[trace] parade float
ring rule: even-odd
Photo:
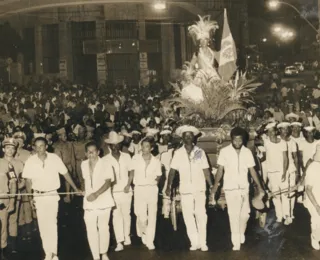
[[[170,83],[174,90],[175,94],[164,102],[164,106],[168,108],[180,109],[180,120],[179,124],[186,124],[195,126],[201,130],[201,135],[198,139],[197,145],[204,149],[208,155],[212,167],[216,166],[217,157],[220,149],[230,143],[230,130],[235,126],[240,126],[246,128],[250,134],[248,141],[248,147],[253,147],[254,130],[256,126],[255,121],[255,113],[254,102],[251,95],[260,84],[246,78],[246,73],[238,72],[236,64],[237,56],[235,44],[228,23],[226,11],[225,11],[223,32],[220,52],[213,51],[210,46],[210,39],[219,27],[217,22],[210,20],[210,16],[199,17],[199,21],[188,28],[189,33],[197,46],[198,50],[193,56],[190,62],[186,62],[181,70],[179,79],[175,82]],[[214,66],[216,62],[219,63],[219,67]]]

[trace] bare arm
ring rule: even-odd
[[[299,163],[298,154],[297,152],[293,152],[292,155],[296,169],[297,169],[296,174],[296,180],[297,182],[298,178],[300,175]]]
[[[213,186],[211,175],[209,168],[205,169],[203,169],[203,172],[206,180],[210,188],[211,187]]]
[[[174,169],[170,169],[168,177],[167,187],[166,194],[168,196],[170,196],[171,192],[171,188],[175,175],[176,171]]]
[[[249,171],[252,178],[254,182],[258,188],[258,189],[260,193],[263,192],[263,189],[261,185],[260,180],[258,176],[258,175],[253,167],[252,167],[248,169],[250,170]]]
[[[134,170],[130,170],[128,174],[129,174],[128,181],[128,182],[125,188],[124,187],[124,192],[127,193],[130,191],[130,188],[133,181],[134,175]]]
[[[285,178],[287,171],[289,163],[288,154],[287,150],[286,152],[285,150],[283,153],[283,172],[282,179],[286,179]]]
[[[212,194],[215,194],[217,192],[219,185],[220,182],[223,176],[224,168],[223,166],[219,165],[218,168],[215,178],[214,183],[212,190]]]
[[[65,179],[70,185],[74,190],[76,192],[80,192],[78,188],[76,186],[74,182],[69,173],[64,174],[63,176]]]
[[[111,186],[111,180],[109,179],[107,179],[103,185],[102,184],[101,188],[96,191],[95,194],[97,198],[102,194],[108,190]]]

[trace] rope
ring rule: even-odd
[[[10,198],[11,197],[25,196],[42,197],[50,196],[63,195],[76,195],[83,196],[86,194],[83,192],[54,192],[38,193],[34,192],[36,193],[20,193],[12,194],[4,193],[0,193],[0,198],[6,197]]]

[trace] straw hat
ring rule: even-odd
[[[278,124],[277,127],[278,129],[282,128],[286,128],[290,126],[290,123],[288,122],[282,122]]]
[[[287,120],[291,119],[289,118],[294,118],[295,120],[299,120],[299,116],[297,114],[293,113],[290,113],[286,115],[285,118]]]
[[[181,137],[182,137],[183,133],[190,132],[191,132],[196,136],[200,134],[200,132],[196,127],[188,125],[185,125],[178,127],[176,131],[176,134]]]
[[[120,143],[124,140],[124,136],[116,133],[115,131],[111,131],[109,134],[108,140],[107,138],[105,141],[107,144],[116,144]]]

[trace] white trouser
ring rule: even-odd
[[[288,194],[281,194],[273,197],[273,201],[275,208],[277,220],[281,220],[286,217],[291,216],[290,203],[290,201],[288,197]],[[279,172],[276,172],[272,173],[268,173],[269,185],[271,192],[276,192],[280,190],[288,188],[289,180],[291,183],[295,181],[292,178],[292,174],[288,175],[287,175],[286,179],[283,183],[282,180],[282,174]],[[293,208],[292,211],[293,213]]]
[[[157,215],[158,201],[158,186],[135,186],[134,197],[135,195],[134,204],[134,210],[137,217],[137,232],[138,236],[146,235],[146,241],[147,245],[153,245],[155,236],[156,226]]]
[[[306,200],[308,201],[307,206],[309,212],[311,217],[311,234],[313,238],[319,242],[320,242],[320,217],[318,213],[313,205],[310,201],[308,197]]]
[[[40,234],[44,251],[47,257],[48,256],[53,254],[57,255],[58,241],[58,236],[57,219],[59,203],[60,198],[57,193],[57,195],[50,196],[38,196],[40,197],[35,196],[34,198],[37,215]]]
[[[284,216],[288,216],[292,218],[294,218],[293,212],[294,210],[295,202],[296,198],[294,193],[291,193],[285,196],[285,205],[284,210],[288,210],[286,211],[284,211]],[[292,188],[295,186],[296,182],[296,172],[292,172],[287,174],[286,181],[287,185],[285,186],[288,188]]]
[[[127,193],[121,192],[114,192],[113,195],[116,206],[113,211],[113,226],[117,243],[120,243],[124,241],[130,237],[131,221],[131,217],[130,213],[131,213],[132,192]]]
[[[187,232],[191,245],[195,247],[200,246],[207,246],[207,217],[205,203],[206,205],[206,196],[204,191],[202,192],[197,192],[193,194],[181,194],[181,202],[182,212]]]
[[[86,225],[88,242],[94,259],[100,259],[100,254],[104,254],[107,253],[109,246],[110,240],[109,219],[110,221],[111,208],[100,210],[85,210],[84,216],[84,220]]]
[[[249,218],[250,211],[249,194],[248,190],[235,190],[229,191],[225,190],[225,194],[226,200],[228,207],[228,213],[230,225],[231,235],[231,239],[234,246],[240,246],[241,242],[241,236],[244,236],[247,225],[247,222]]]

